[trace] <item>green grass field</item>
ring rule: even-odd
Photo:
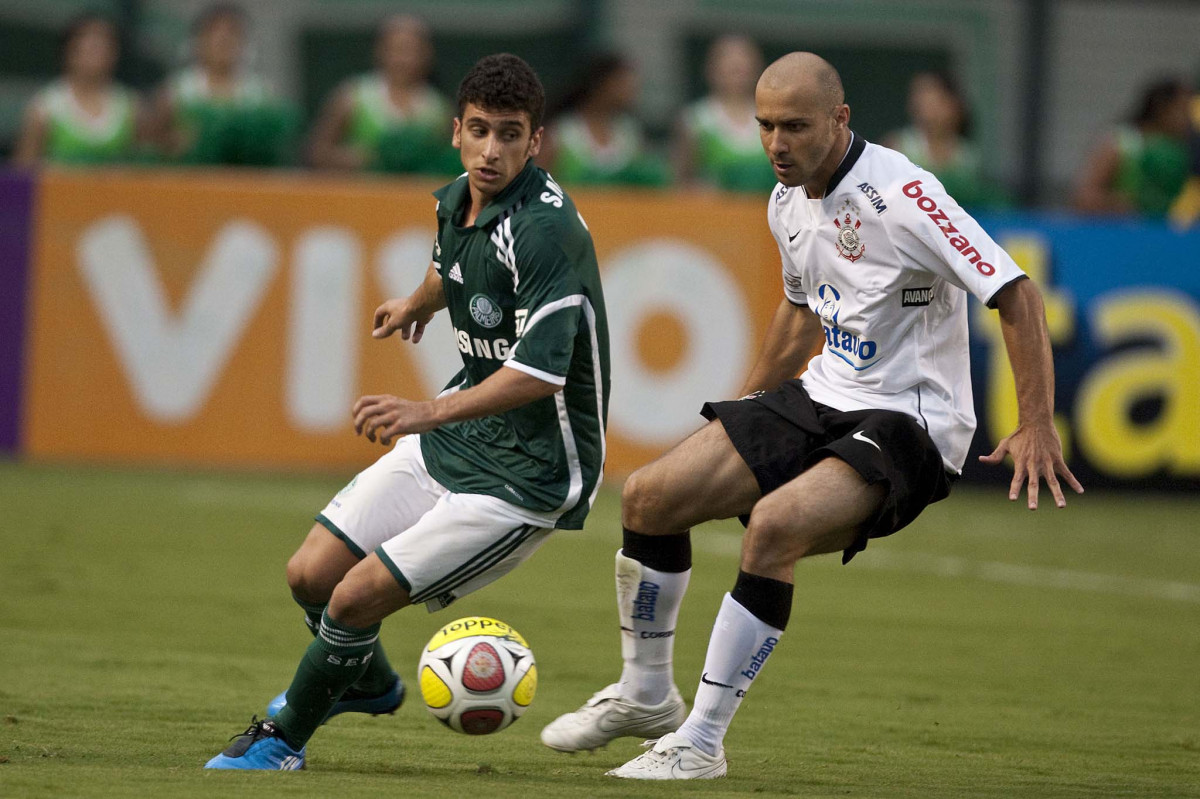
[[[593,755],[562,756],[539,745],[539,728],[617,676],[620,662],[612,588],[612,555],[619,542],[617,494],[603,491],[586,532],[560,534],[517,573],[435,616],[411,608],[384,623],[383,640],[411,687],[419,648],[438,626],[460,615],[487,614],[512,622],[529,640],[538,659],[542,685],[526,717],[496,737],[470,738],[446,731],[412,697],[394,718],[336,718],[312,740],[306,773],[206,773],[199,767],[287,684],[309,636],[284,584],[282,565],[340,480],[327,478],[192,474],[0,464],[0,708],[0,797],[281,796],[643,796],[1162,797],[1200,796],[1200,498],[1088,494],[1063,511],[1028,512],[994,491],[960,490],[901,534],[875,544],[847,568],[832,557],[801,565],[791,626],[727,736],[730,778],[705,784],[628,785],[602,775],[639,752],[636,740],[621,740]],[[677,642],[677,678],[686,698],[695,690],[714,613],[736,573],[739,527],[717,524],[696,531],[696,563]]]

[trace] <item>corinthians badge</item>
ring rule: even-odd
[[[861,220],[855,207],[850,200],[846,200],[842,207],[834,217],[833,223],[839,229],[835,241],[839,255],[852,262],[859,260],[865,253],[865,245],[858,232],[861,225]]]

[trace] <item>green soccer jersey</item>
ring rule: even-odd
[[[593,243],[582,218],[556,181],[530,161],[510,185],[487,205],[470,227],[460,225],[470,198],[466,175],[436,192],[438,231],[433,260],[441,276],[448,311],[464,366],[446,387],[447,392],[473,387],[505,365],[562,387],[556,394],[500,414],[446,425],[422,435],[422,451],[429,473],[452,492],[490,495],[557,519],[557,528],[581,529],[602,477],[609,392],[609,347],[606,314]]]
[[[45,155],[46,161],[70,164],[99,164],[116,162],[129,159],[134,155],[136,103],[132,92],[117,84],[109,89],[104,112],[99,118],[89,116],[79,105],[66,81],[60,80],[53,83],[41,91],[34,100],[45,116],[47,124]]]

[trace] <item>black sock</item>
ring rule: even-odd
[[[690,570],[692,563],[690,531],[669,535],[647,535],[623,528],[623,543],[622,550],[624,555],[656,571],[671,573],[678,573]]]
[[[790,616],[794,588],[792,584],[770,578],[739,571],[736,583],[731,593],[731,597],[762,622],[780,630],[785,630]]]

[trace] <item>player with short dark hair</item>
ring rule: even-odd
[[[1053,423],[1053,364],[1040,293],[1005,252],[947,195],[936,178],[893,151],[868,143],[851,131],[840,79],[832,65],[812,53],[791,53],[767,67],[756,87],[756,112],[763,145],[779,181],[769,200],[769,224],[782,256],[784,294],[740,400],[708,403],[701,410],[710,424],[628,479],[622,495],[623,544],[616,565],[624,669],[619,681],[543,729],[542,742],[561,751],[591,750],[625,734],[657,738],[648,751],[609,774],[634,779],[714,778],[726,775],[723,737],[742,699],[780,641],[791,611],[795,563],[801,558],[840,551],[846,563],[875,539],[907,526],[927,505],[946,497],[965,460],[975,426],[968,361],[967,294],[972,294],[999,312],[1018,397],[1020,426],[983,461],[998,464],[1007,453],[1017,465],[1008,496],[1015,500],[1026,482],[1030,509],[1038,505],[1039,480],[1045,479],[1060,507],[1066,504],[1055,473],[1079,493],[1082,488],[1067,468]],[[691,715],[672,682],[672,649],[678,610],[691,571],[690,527],[705,521],[739,516],[746,521],[739,575],[718,612]],[[800,379],[793,379],[821,338],[824,346]]]
[[[387,445],[402,436],[394,448],[357,476],[331,500],[288,565],[288,583],[314,635],[289,688],[268,707],[269,720],[255,721],[208,768],[293,769],[304,767],[307,741],[326,718],[342,712],[391,713],[402,703],[404,689],[377,640],[382,619],[407,605],[423,603],[433,612],[504,575],[532,554],[555,528],[581,529],[601,481],[610,380],[607,323],[593,243],[582,218],[558,185],[532,162],[541,141],[542,86],[532,68],[512,54],[482,58],[463,80],[453,138],[467,172],[436,192],[438,230],[431,264],[421,285],[409,297],[385,301],[375,312],[373,337],[383,339],[395,332],[416,344],[436,311],[448,311],[464,366],[434,401],[416,402],[389,395],[362,396],[353,409],[356,432]]]

